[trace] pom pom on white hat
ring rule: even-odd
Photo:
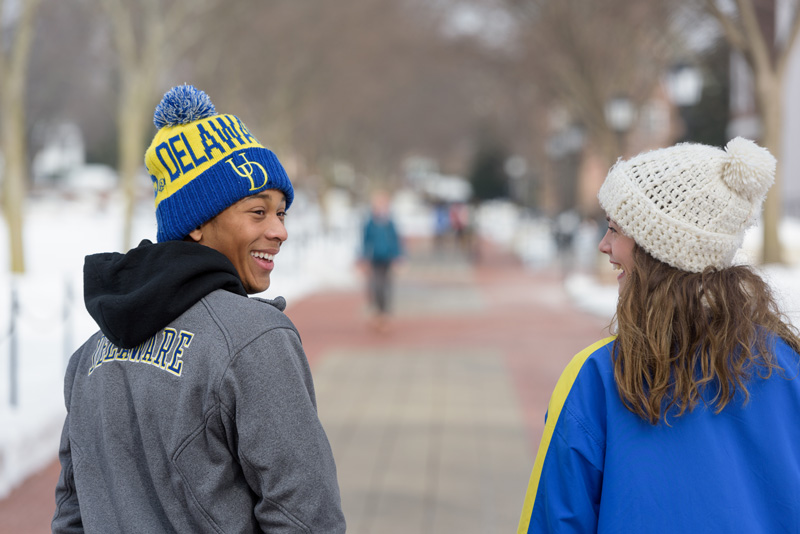
[[[768,189],[774,181],[776,160],[767,150],[746,139],[738,137],[729,142],[725,149],[698,144],[681,144],[640,154],[626,161],[620,161],[611,168],[598,194],[600,205],[625,233],[655,258],[684,271],[699,272],[710,266],[719,269],[731,266],[736,252],[741,246],[745,230],[755,223]]]
[[[725,148],[729,156],[729,165],[723,172],[722,178],[729,187],[743,197],[752,200],[761,200],[774,181],[776,166],[776,160],[767,150],[744,138],[738,137],[730,141]]]

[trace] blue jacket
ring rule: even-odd
[[[767,380],[756,378],[748,385],[751,397],[748,403],[732,402],[719,414],[701,404],[693,411],[654,426],[623,407],[613,378],[613,336],[596,343],[575,356],[559,380],[550,401],[546,423],[524,503],[518,533],[790,533],[800,533],[800,381],[797,377],[800,357],[781,340],[776,341],[775,356],[785,372],[776,372]]]
[[[395,226],[391,219],[371,216],[365,225],[363,232],[362,257],[367,260],[376,263],[390,263],[402,255],[402,245]]]

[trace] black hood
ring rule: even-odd
[[[86,308],[107,338],[119,348],[133,348],[147,340],[208,294],[220,288],[247,297],[246,292],[235,268],[225,255],[211,248],[193,242],[171,241],[156,244],[144,239],[139,245],[126,254],[104,253],[86,256],[84,268],[84,296]]]

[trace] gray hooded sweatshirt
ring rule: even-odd
[[[52,525],[53,533],[91,532],[102,533],[343,533],[345,529],[333,456],[317,414],[311,374],[296,328],[282,312],[285,302],[248,298],[232,264],[219,252],[195,243],[173,242],[154,244],[146,241],[127,254],[100,254],[87,257],[84,270],[86,306],[101,328],[71,357],[65,379],[66,416],[59,453],[62,469],[56,492],[56,510]]]

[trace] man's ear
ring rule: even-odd
[[[189,233],[187,237],[189,237],[191,240],[199,243],[200,242],[202,238],[203,232],[201,227],[197,227]]]

